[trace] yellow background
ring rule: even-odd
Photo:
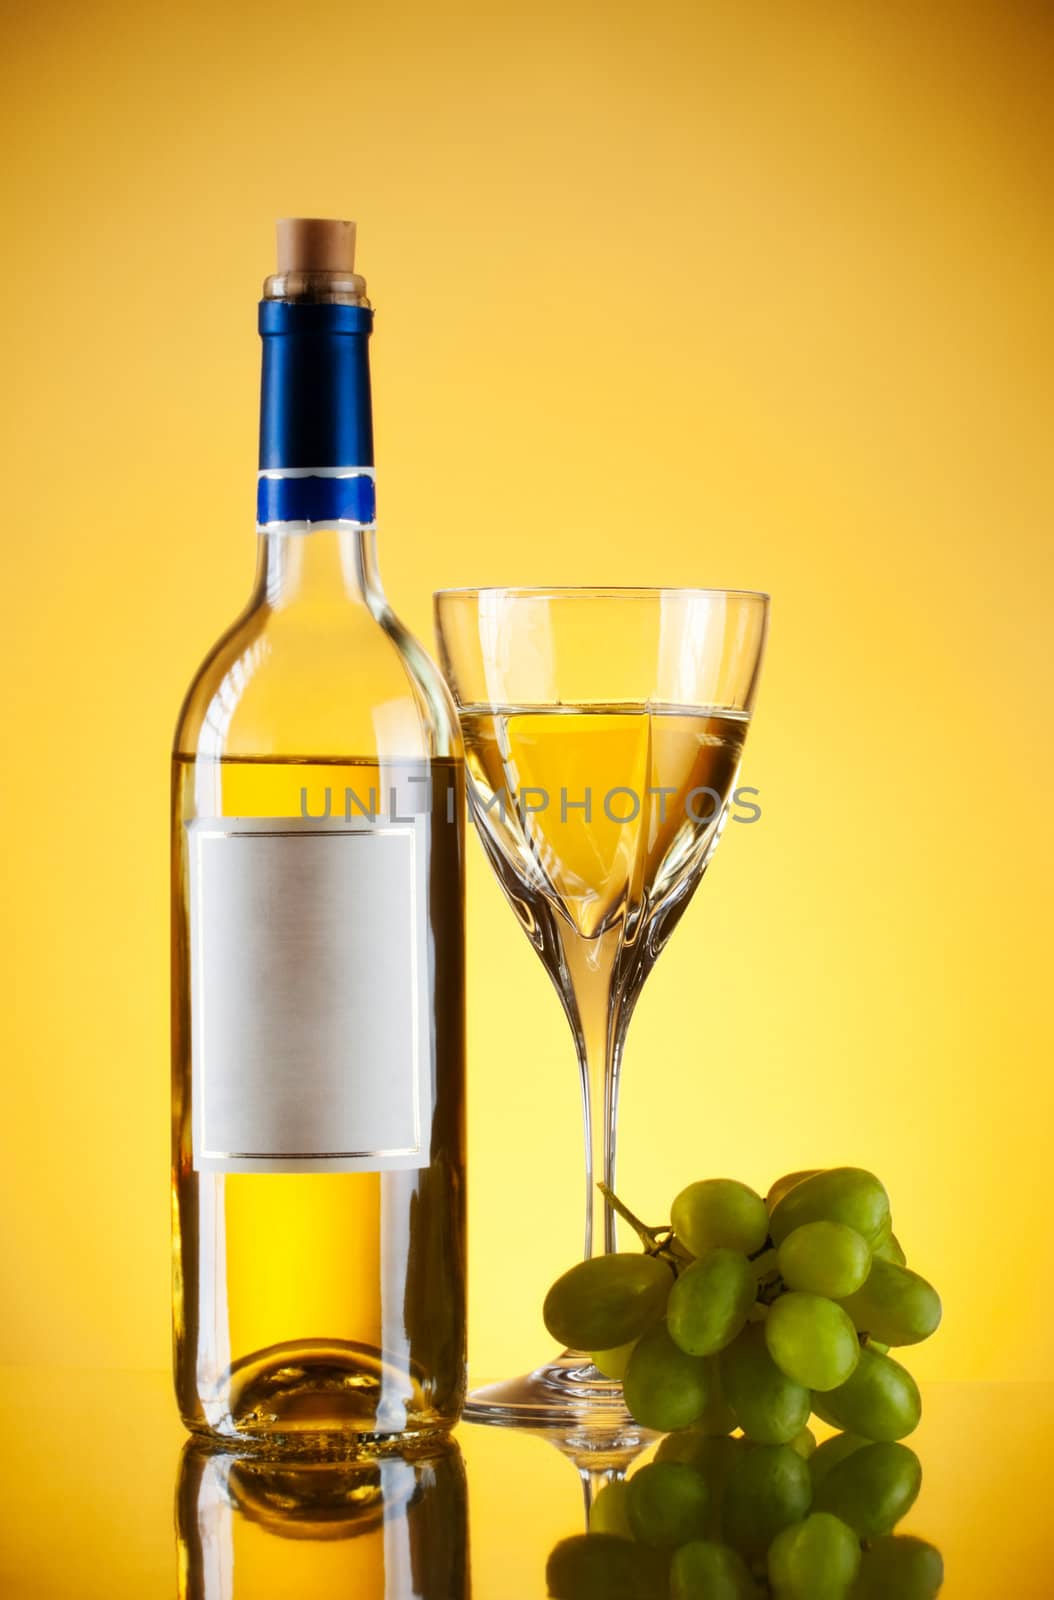
[[[245,598],[251,575],[258,357],[254,307],[281,213],[357,215],[362,263],[378,313],[374,355],[385,582],[401,614],[430,639],[430,591],[448,583],[605,581],[766,587],[774,596],[772,640],[742,780],[761,789],[762,822],[731,826],[707,882],[648,984],[628,1039],[620,1189],[654,1221],[682,1182],[721,1172],[764,1184],[787,1167],[857,1161],[884,1175],[911,1258],[945,1290],[947,1326],[911,1363],[925,1377],[1039,1378],[1049,1372],[1050,916],[1051,293],[1054,19],[1047,3],[825,3],[352,7],[43,3],[7,12],[3,114],[5,946],[0,1361],[154,1368],[167,1362],[167,753],[180,696],[200,656]],[[478,1376],[507,1374],[548,1353],[539,1300],[580,1240],[577,1088],[569,1035],[556,1000],[473,843],[469,889],[473,1363]]]

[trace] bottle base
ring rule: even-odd
[[[199,1393],[200,1410],[182,1414],[187,1429],[217,1449],[262,1453],[343,1456],[397,1449],[434,1439],[452,1429],[460,1414],[459,1405],[436,1405],[433,1386],[420,1374],[397,1365],[369,1346],[343,1341],[310,1340],[271,1347],[238,1361],[212,1388],[211,1394]]]
[[[184,1418],[184,1424],[192,1436],[192,1443],[213,1452],[242,1456],[339,1460],[393,1454],[409,1457],[419,1450],[427,1452],[446,1439],[456,1424],[456,1419],[443,1419],[425,1423],[398,1433],[383,1433],[346,1430],[242,1432],[204,1426],[199,1422]]]

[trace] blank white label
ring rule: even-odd
[[[364,817],[346,825],[293,819],[199,819],[189,824],[193,1150],[195,1169],[234,1172],[375,1171],[428,1166],[431,1113],[426,816],[405,823],[377,824]]]

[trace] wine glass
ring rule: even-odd
[[[768,596],[754,592],[693,589],[489,588],[440,591],[435,598],[440,657],[462,724],[471,808],[482,842],[507,898],[556,987],[574,1035],[581,1077],[585,1148],[585,1257],[616,1249],[614,1211],[597,1183],[614,1186],[619,1078],[625,1032],[642,985],[698,884],[723,830],[755,695],[767,626]],[[473,1420],[541,1428],[561,1427],[599,1446],[602,1436],[626,1444],[633,1433],[618,1384],[604,1378],[583,1352],[567,1351],[525,1376],[473,1392],[465,1414]]]

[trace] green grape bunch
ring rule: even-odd
[[[937,1331],[942,1302],[931,1285],[911,1269],[893,1229],[888,1192],[873,1174],[855,1167],[793,1172],[775,1183],[764,1199],[748,1185],[724,1178],[695,1181],[675,1196],[669,1225],[647,1227],[608,1189],[606,1199],[639,1235],[644,1252],[611,1254],[580,1263],[558,1279],[545,1299],[544,1318],[550,1334],[572,1349],[587,1351],[601,1373],[622,1384],[625,1405],[640,1427],[665,1434],[652,1463],[602,1492],[593,1506],[590,1534],[558,1545],[549,1565],[551,1595],[618,1595],[632,1576],[635,1592],[660,1596],[837,1600],[896,1593],[897,1600],[932,1600],[943,1582],[943,1563],[931,1545],[893,1532],[919,1495],[921,1464],[904,1441],[920,1423],[921,1399],[913,1377],[889,1351],[918,1343]],[[840,1431],[819,1446],[809,1423],[814,1417]]]
[[[876,1176],[859,1168],[793,1173],[775,1183],[765,1200],[744,1183],[722,1178],[691,1183],[674,1198],[669,1226],[648,1229],[608,1191],[608,1199],[640,1235],[644,1253],[616,1253],[581,1262],[556,1281],[546,1298],[543,1317],[551,1334],[570,1348],[589,1351],[601,1373],[622,1382],[626,1405],[641,1426],[665,1432],[692,1424],[714,1405],[719,1386],[734,1426],[760,1445],[789,1443],[814,1412],[826,1422],[876,1442],[896,1442],[914,1431],[922,1414],[917,1386],[888,1350],[917,1343],[934,1333],[941,1319],[941,1301],[930,1283],[909,1268],[894,1234],[888,1194]]]

